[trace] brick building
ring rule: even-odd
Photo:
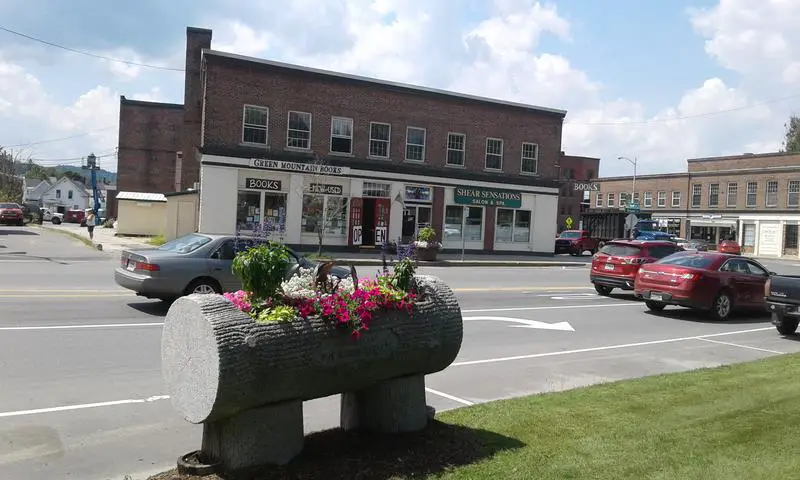
[[[454,93],[297,66],[211,50],[212,31],[188,27],[184,105],[159,104],[121,99],[120,114],[119,190],[165,192],[200,185],[199,231],[222,234],[252,229],[258,224],[281,225],[280,240],[295,247],[316,245],[319,226],[323,227],[326,248],[376,246],[395,239],[410,240],[422,226],[434,226],[446,250],[552,253],[558,209],[559,167],[587,173],[579,157],[561,157],[561,142],[564,111]]]
[[[599,158],[567,155],[563,151],[559,163],[559,179],[561,183],[558,206],[557,228],[558,232],[572,228],[579,228],[582,213],[589,208],[589,191],[585,189],[590,180],[596,179],[599,169]],[[568,218],[572,222],[567,222]]]
[[[664,227],[685,238],[703,240],[715,244],[727,237],[733,237],[741,243],[745,252],[761,256],[797,256],[800,219],[800,154],[768,153],[718,157],[689,159],[687,172],[662,175],[644,175],[636,177],[634,193],[632,177],[613,177],[597,179],[601,190],[591,195],[591,208],[616,208],[626,204],[633,194],[643,212],[651,212],[654,218],[662,219]]]

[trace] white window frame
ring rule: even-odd
[[[800,206],[800,180],[789,180],[787,183],[787,207],[794,208]],[[796,199],[794,203],[791,203],[790,199],[792,194],[796,195]],[[793,185],[795,190],[793,193],[792,189]]]
[[[702,184],[691,184],[691,191],[690,206],[693,208],[700,208],[702,204]],[[698,190],[697,196],[699,197],[697,205],[694,203],[695,195],[695,190]]]
[[[779,202],[778,193],[779,195],[779,182],[776,180],[768,180],[765,184],[765,207],[777,207]],[[770,186],[771,184],[775,186],[774,196],[775,198],[775,204],[769,204],[770,196]]]
[[[450,167],[465,168],[466,164],[466,134],[462,133],[454,132],[448,132],[447,136],[446,151],[445,161],[445,165]],[[450,163],[449,159],[450,159],[449,153],[451,150],[455,152],[461,152],[462,156],[462,163],[460,164]],[[462,149],[460,150],[450,147],[450,136],[456,136],[461,137],[462,141]]]
[[[652,192],[648,191],[644,193],[643,200],[643,204],[644,208],[652,208],[652,200],[653,200],[652,196]]]
[[[603,195],[601,192],[597,192],[596,194],[595,201],[595,207],[597,208],[601,208],[603,205]]]
[[[466,243],[474,242],[473,243],[483,242],[486,229],[486,222],[487,210],[484,206],[478,205],[448,204],[446,203],[443,209],[442,216],[442,225],[445,226],[446,224],[447,207],[462,207],[461,220],[461,239],[454,241],[460,244],[464,241],[463,237],[465,230],[467,217],[465,214],[467,208],[477,208],[481,210],[481,230],[480,228],[481,235],[479,240],[471,240]],[[454,244],[452,240],[448,242],[443,233],[443,243],[447,243]],[[531,221],[533,224],[533,217]]]
[[[312,127],[312,123],[313,117],[312,113],[300,111],[291,110],[287,112],[286,137],[286,147],[291,149],[302,150],[311,150]],[[290,119],[292,114],[297,114],[307,116],[308,120],[308,147],[299,147],[290,145],[290,138],[289,134],[291,131],[304,132],[304,131],[295,129],[291,129],[290,124]]]
[[[538,175],[538,160],[539,146],[537,143],[529,142],[522,142],[521,151],[521,156],[520,173],[527,175]],[[532,157],[525,157],[525,146],[532,146],[535,150],[535,155]],[[525,161],[528,160],[533,160],[534,170],[532,171],[527,171],[524,169]]]
[[[485,144],[485,159],[484,168],[485,170],[501,172],[503,170],[504,152],[504,140],[501,138],[491,137],[487,137]],[[493,141],[500,141],[500,168],[492,168],[488,167],[488,160],[490,155],[497,156],[497,154],[489,153],[489,143]]]
[[[609,208],[613,208],[615,204],[615,193],[609,193],[608,192],[606,201],[607,203],[607,207]]]
[[[391,159],[391,143],[392,127],[390,123],[382,122],[370,122],[369,131],[368,157],[372,158],[387,159]],[[373,125],[386,126],[388,127],[388,140],[376,139],[372,137],[372,129]],[[376,142],[386,143],[386,156],[376,155],[372,154],[372,150],[371,146],[373,141]]]
[[[750,181],[746,183],[746,207],[753,208],[757,207],[757,203],[758,181]],[[750,203],[750,195],[753,195],[753,201],[754,202]],[[753,193],[750,192],[752,186]]]
[[[738,191],[738,182],[728,182],[726,189],[726,207],[735,207],[737,203]],[[733,200],[731,203],[731,196],[733,193]],[[734,186],[733,191],[731,190]]]
[[[666,191],[658,191],[657,194],[657,207],[660,208],[665,208],[666,206]]]
[[[252,145],[269,145],[269,127],[270,111],[269,107],[250,104],[244,104],[242,110],[242,129],[241,140],[243,144]],[[264,125],[249,124],[245,123],[247,108],[260,110],[266,113],[266,124]],[[264,129],[265,133],[265,143],[251,142],[245,140],[245,132],[246,128],[251,128]]]
[[[406,131],[406,136],[404,157],[406,162],[424,163],[426,159],[427,130],[426,128],[413,126],[407,126]],[[423,144],[409,144],[409,133],[411,129],[422,131],[423,135]],[[408,146],[422,147],[422,158],[420,159],[409,158],[408,153]]]
[[[718,208],[720,205],[719,197],[720,195],[720,183],[709,183],[708,204],[709,208]],[[712,203],[712,197],[716,196],[715,203]],[[713,188],[716,187],[716,194],[713,194]]]
[[[679,191],[672,191],[671,203],[671,207],[674,208],[678,208],[680,207],[681,199],[681,192]]]
[[[629,204],[630,198],[630,194],[627,192],[620,192],[619,197],[619,206],[621,207],[625,207]]]
[[[354,120],[348,117],[332,116],[331,119],[330,137],[329,148],[330,153],[336,155],[352,155],[354,150]],[[342,120],[349,121],[351,134],[349,137],[341,135],[334,135],[334,125],[337,120]],[[341,152],[333,151],[332,149],[333,139],[335,138],[346,138],[350,140],[350,152]]]
[[[499,240],[495,243],[504,244],[528,244],[531,242],[533,219],[533,211],[522,208],[517,209],[501,207],[497,207],[497,212],[495,216],[495,231],[496,233],[499,226],[498,222],[499,216],[499,210],[510,210],[514,213],[512,214],[511,233],[511,241]],[[517,216],[518,212],[526,212],[530,214],[530,223],[528,229],[528,236],[527,240],[523,242],[515,240],[515,233]]]

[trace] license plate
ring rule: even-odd
[[[662,301],[663,299],[663,298],[662,294],[658,293],[651,293],[650,298],[651,300],[658,301]]]
[[[129,259],[126,266],[127,270],[132,271],[134,271],[136,267],[136,262],[133,260]]]
[[[613,271],[614,269],[614,265],[612,264],[607,264],[609,263],[605,264],[604,269],[608,271]]]

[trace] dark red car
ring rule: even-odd
[[[710,313],[717,320],[726,320],[735,309],[763,309],[765,285],[771,274],[764,266],[754,260],[736,255],[713,252],[684,252],[641,267],[636,277],[634,292],[637,297],[645,300],[646,306],[652,311],[662,311],[668,304],[702,310]]]
[[[717,251],[720,253],[725,253],[739,255],[741,254],[741,248],[738,242],[733,240],[724,240],[719,243]]]
[[[590,271],[590,280],[594,285],[597,292],[601,295],[608,296],[615,287],[624,290],[633,290],[636,275],[641,265],[654,262],[682,249],[675,243],[670,241],[624,240],[613,240],[605,244],[593,258]]]
[[[23,226],[24,224],[24,215],[21,206],[15,203],[0,203],[0,224]]]

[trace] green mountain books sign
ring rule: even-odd
[[[476,187],[456,187],[455,191],[454,200],[456,204],[469,205],[492,206],[498,206],[510,208],[520,208],[522,203],[522,196],[521,192]]]

